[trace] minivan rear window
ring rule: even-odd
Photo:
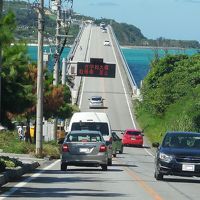
[[[109,135],[109,130],[108,125],[107,123],[99,122],[75,122],[71,124],[73,125],[72,126],[71,131],[78,130],[85,130],[100,131],[102,135]]]

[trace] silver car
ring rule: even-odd
[[[101,166],[102,170],[105,171],[107,170],[108,160],[108,156],[107,147],[102,135],[99,131],[80,130],[78,131],[73,131],[69,132],[64,141],[62,145],[61,160],[61,168],[62,172],[67,170],[67,166],[71,165],[72,166],[97,166],[95,167]]]
[[[100,96],[93,96],[87,100],[89,100],[89,108],[100,108],[104,107],[104,101],[103,103],[104,99]]]

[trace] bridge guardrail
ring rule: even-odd
[[[124,68],[126,72],[130,85],[134,96],[139,97],[140,93],[140,91],[138,87],[132,74],[128,64],[120,47],[119,43],[113,30],[111,26],[109,24],[109,29],[111,30],[112,34],[114,37],[115,43],[118,45],[116,45],[119,52],[119,54],[123,63]]]
[[[76,38],[74,43],[73,44],[67,57],[67,61],[72,60],[70,59],[74,57],[73,56],[78,46],[78,41],[79,41],[84,29],[84,25],[83,24]]]

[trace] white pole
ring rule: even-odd
[[[65,85],[66,83],[66,69],[67,65],[66,60],[67,59],[63,58],[62,63],[62,85]]]

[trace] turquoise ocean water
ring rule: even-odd
[[[150,64],[152,60],[155,56],[155,50],[150,48],[122,48],[122,51],[125,57],[133,76],[138,86],[140,86],[140,82],[144,79],[148,72],[150,68]],[[169,49],[168,52],[170,54],[183,54],[192,55],[198,52],[194,49],[188,49],[184,50],[178,49]],[[28,52],[31,58],[35,61],[37,60],[37,47],[33,46],[29,46],[31,47],[28,47]],[[65,48],[62,55],[62,58],[67,56],[70,50],[70,48]],[[162,49],[158,49],[158,53],[161,58],[163,56],[167,53]],[[49,69],[52,70],[54,65],[53,61],[53,57],[51,55],[51,59],[49,63]],[[47,47],[44,47],[44,51],[48,52],[51,50]],[[54,52],[54,49],[51,51]]]

